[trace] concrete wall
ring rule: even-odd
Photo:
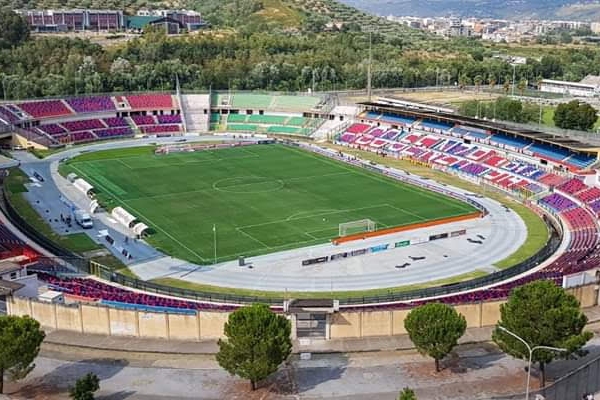
[[[14,315],[29,315],[38,320],[44,328],[66,330],[95,334],[149,338],[159,338],[179,340],[197,340],[216,339],[222,337],[224,325],[228,318],[229,313],[209,312],[202,312],[192,315],[169,314],[116,309],[100,305],[82,304],[68,306],[39,302],[35,300],[17,297],[8,299],[8,313]],[[404,319],[411,310],[387,310],[377,311],[347,312],[343,311],[330,315],[329,331],[331,339],[384,336],[405,334]],[[455,307],[464,316],[470,329],[495,325],[500,316],[500,307],[503,301],[459,305]],[[581,302],[583,308],[598,305],[598,290],[595,284],[567,289]]]
[[[38,320],[45,329],[53,329],[74,331],[82,333],[98,334],[112,336],[126,336],[146,338],[158,338],[184,340],[193,340],[214,339],[222,337],[224,325],[230,313],[202,313],[191,315],[158,313],[119,309],[98,305],[86,304],[64,305],[41,302],[33,299],[21,298],[9,298],[7,303],[8,313],[12,315],[28,315]]]

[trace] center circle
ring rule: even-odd
[[[215,182],[212,184],[213,189],[223,192],[226,192],[242,194],[254,193],[271,192],[283,189],[285,183],[279,179],[274,179],[258,176],[243,176],[239,177],[235,177],[222,179]]]

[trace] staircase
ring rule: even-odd
[[[182,113],[184,117],[184,122],[186,129],[186,133],[191,134],[206,133],[209,131],[210,111],[210,99],[208,95],[181,95],[181,103]]]

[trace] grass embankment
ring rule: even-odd
[[[390,288],[385,288],[357,291],[333,291],[325,292],[265,291],[236,288],[221,287],[194,283],[173,278],[160,278],[151,280],[151,282],[184,289],[227,295],[259,297],[266,298],[284,298],[289,299],[293,298],[298,299],[325,298],[344,299],[349,298],[379,296],[394,293],[398,293],[438,286],[465,281],[487,275],[486,271],[476,270],[468,273],[448,278],[423,283]]]
[[[13,168],[5,181],[5,185],[8,199],[13,207],[19,215],[41,234],[59,246],[75,253],[80,254],[101,249],[102,247],[96,243],[88,236],[84,233],[76,233],[68,235],[60,235],[53,231],[49,225],[38,213],[25,198],[23,194],[28,191],[24,184],[29,182],[29,177],[18,168]],[[92,260],[96,261],[112,269],[117,270],[121,273],[130,273],[123,263],[114,256],[110,255],[106,256],[93,257]]]

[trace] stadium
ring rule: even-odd
[[[291,317],[293,339],[303,339],[300,348],[314,340],[404,334],[403,319],[410,307],[437,300],[460,308],[470,327],[491,326],[498,320],[499,307],[513,288],[535,280],[550,280],[572,291],[584,306],[596,304],[596,274],[600,265],[598,226],[600,191],[595,166],[600,148],[563,137],[500,123],[456,116],[450,110],[384,97],[356,103],[334,94],[218,93],[187,94],[179,92],[124,94],[4,103],[0,105],[0,136],[19,160],[4,159],[3,220],[0,237],[6,274],[0,271],[2,294],[8,295],[8,313],[33,316],[48,328],[109,335],[198,340],[220,338],[229,312],[247,303],[262,302]],[[65,245],[75,234],[94,244],[94,251],[81,251]],[[118,267],[105,262],[95,254],[109,255]],[[94,221],[91,229],[82,222],[82,214]],[[40,218],[47,229],[31,223]]]

